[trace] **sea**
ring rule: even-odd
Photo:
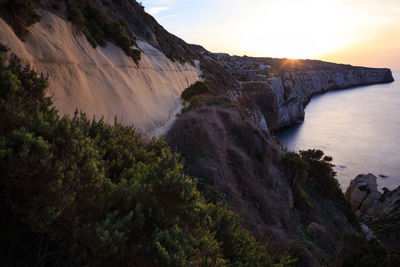
[[[296,125],[276,134],[282,145],[290,151],[297,151],[311,148],[320,149],[327,155],[333,157],[334,168],[337,173],[337,178],[344,192],[347,188],[350,181],[360,174],[371,173],[378,177],[377,182],[380,190],[385,187],[392,191],[400,185],[400,71],[393,71],[395,82],[391,83],[364,86],[329,92],[313,97],[305,110],[305,120]]]

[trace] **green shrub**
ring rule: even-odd
[[[23,42],[29,33],[28,28],[36,23],[40,21],[41,17],[35,12],[34,7],[34,1],[30,0],[9,0],[4,3],[0,4],[0,15],[10,24],[13,29],[15,33]]]
[[[314,206],[311,201],[308,195],[300,185],[296,185],[294,193],[295,203],[296,207],[305,212],[308,212],[314,209]]]
[[[191,110],[207,106],[215,106],[222,107],[232,105],[232,104],[229,99],[227,99],[223,97],[219,97],[208,95],[195,95],[197,96],[193,96],[190,100],[189,105],[185,106],[181,111],[181,114],[191,111]]]
[[[144,142],[132,126],[124,126],[117,122],[111,126],[101,121],[89,120],[84,114],[76,112],[72,118],[58,116],[50,97],[46,96],[47,81],[43,76],[39,76],[27,66],[23,68],[14,56],[8,64],[2,54],[0,60],[0,192],[1,210],[0,257],[5,267],[17,263],[23,266],[41,265],[92,266],[244,266],[271,266],[273,262],[265,246],[257,241],[249,231],[243,229],[239,218],[223,205],[207,202],[196,189],[196,180],[186,176],[177,155],[173,154],[165,142],[159,139]],[[293,258],[281,257],[275,262],[293,263]]]
[[[336,173],[333,169],[334,165],[330,163],[333,159],[330,157],[324,156],[324,152],[320,150],[310,149],[299,152],[302,158],[307,162],[309,166],[308,171],[312,181],[323,193],[329,196],[340,198],[344,197],[343,192],[341,191],[339,183],[336,178]]]
[[[81,10],[77,5],[75,1],[71,0],[67,0],[66,3],[68,10],[68,18],[71,22],[79,27],[84,27],[85,19],[83,14]]]
[[[205,82],[199,81],[197,81],[197,82],[191,85],[182,92],[181,97],[184,100],[188,102],[190,101],[192,97],[200,95],[209,94],[214,94],[214,93]]]
[[[355,234],[351,233],[344,233],[341,239],[342,247],[340,252],[340,256],[337,262],[338,265],[345,267],[350,266],[348,267],[391,266],[400,266],[400,256],[398,252],[397,253],[388,249],[384,246],[376,239],[367,240],[360,235]]]
[[[124,31],[124,29],[119,21],[112,21],[106,17],[104,13],[90,2],[78,0],[67,0],[68,13],[68,17],[70,21],[81,29],[94,49],[99,45],[102,47],[106,47],[108,41],[112,41],[124,51],[126,55],[132,58],[138,66],[141,56],[141,51],[130,47],[135,44],[135,39],[133,33],[131,33],[132,38],[129,38]],[[127,30],[128,25],[124,20],[120,20]]]
[[[288,152],[282,155],[282,163],[287,166],[291,174],[292,180],[292,188],[295,183],[298,177],[299,178],[303,180],[306,179],[307,175],[307,169],[309,168],[309,164],[298,154],[294,152]]]
[[[356,228],[360,228],[359,222],[357,218],[351,208],[351,205],[345,197],[336,178],[336,173],[333,169],[334,165],[330,163],[332,161],[332,157],[324,156],[324,152],[320,150],[310,149],[299,152],[304,161],[306,161],[309,166],[307,170],[308,174],[308,178],[307,182],[310,186],[312,188],[320,193],[325,197],[333,199],[340,207],[340,208],[347,218]]]

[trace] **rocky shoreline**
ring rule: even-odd
[[[383,193],[379,192],[377,188],[377,177],[370,173],[366,175],[359,175],[354,179],[351,182],[346,192],[345,196],[351,203],[353,211],[359,216],[360,222],[372,230],[368,235],[368,230],[364,231],[367,237],[376,237],[387,246],[396,249],[400,249],[400,186],[391,191],[386,188],[383,189]]]

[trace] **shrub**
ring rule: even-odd
[[[292,188],[295,183],[298,177],[299,178],[305,180],[307,176],[307,169],[309,168],[309,164],[298,154],[294,152],[288,152],[282,155],[282,163],[287,166],[291,174],[292,180]]]
[[[336,173],[333,169],[334,165],[330,163],[332,160],[332,158],[328,156],[324,156],[324,152],[320,150],[310,149],[299,152],[302,158],[306,161],[309,166],[307,170],[308,174],[308,178],[307,182],[310,186],[310,187],[319,192],[325,197],[333,199],[340,207],[340,208],[347,218],[356,228],[360,227],[358,220],[354,213],[352,212],[351,205],[345,197],[336,178]]]
[[[341,191],[339,183],[336,178],[336,173],[333,169],[334,165],[330,163],[332,159],[331,157],[324,157],[324,152],[320,150],[310,149],[299,152],[302,158],[307,162],[309,166],[308,171],[311,178],[311,182],[320,189],[322,193],[333,197],[340,198],[344,197],[343,192]],[[329,161],[325,160],[328,159]]]
[[[4,266],[12,265],[16,262],[23,266],[37,265],[94,266],[157,266],[271,266],[273,262],[265,246],[257,241],[250,232],[242,228],[240,219],[223,205],[207,202],[196,189],[196,180],[185,175],[177,155],[173,154],[165,142],[155,138],[145,143],[131,126],[124,126],[117,122],[111,126],[101,121],[89,120],[84,114],[76,112],[72,118],[58,116],[50,97],[45,96],[47,81],[43,76],[39,76],[27,66],[23,68],[15,57],[7,63],[1,54],[0,59],[0,172],[1,230],[0,257]],[[293,263],[293,258],[278,258],[276,262]]]
[[[23,42],[29,33],[28,28],[36,23],[40,21],[41,17],[35,12],[34,7],[34,1],[30,0],[9,0],[4,3],[0,5],[0,15],[10,24],[13,29],[15,33]]]
[[[400,256],[398,252],[397,253],[388,249],[384,246],[376,239],[367,240],[363,237],[359,235],[351,233],[344,233],[341,239],[342,247],[339,253],[339,257],[337,260],[337,266],[352,267],[385,266],[400,266]]]
[[[305,212],[308,212],[314,209],[314,206],[311,201],[308,195],[300,185],[296,185],[294,192],[295,203],[296,207]]]
[[[217,106],[222,107],[232,105],[231,101],[225,97],[221,96],[218,97],[206,95],[195,95],[197,96],[193,96],[190,100],[189,105],[185,106],[181,111],[181,114],[191,111],[191,110],[207,106]]]
[[[132,58],[138,66],[141,56],[141,50],[133,49],[131,47],[134,43],[135,39],[133,34],[131,33],[132,39],[128,37],[124,31],[124,29],[119,21],[110,21],[101,10],[97,8],[90,2],[78,0],[67,0],[68,13],[68,17],[70,21],[81,29],[94,49],[99,45],[102,47],[106,47],[108,41],[112,41],[124,51],[126,55]],[[128,25],[124,20],[120,20],[127,30]]]
[[[189,102],[190,101],[192,97],[200,95],[209,94],[214,94],[214,93],[205,82],[199,81],[197,81],[197,82],[191,85],[182,92],[181,97],[184,100]]]

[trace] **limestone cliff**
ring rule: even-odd
[[[180,93],[187,87],[199,79],[196,68],[188,62],[184,63],[173,62],[167,56],[144,40],[136,41],[143,54],[138,67],[133,60],[125,55],[124,51],[112,43],[108,43],[106,48],[98,47],[94,49],[83,34],[72,24],[56,14],[44,9],[37,9],[42,20],[29,29],[31,33],[24,43],[17,37],[11,28],[4,20],[0,18],[0,43],[6,46],[24,62],[30,63],[37,70],[49,76],[50,90],[57,108],[61,114],[73,114],[77,109],[87,113],[89,117],[94,115],[98,118],[104,116],[105,121],[112,123],[115,117],[124,124],[133,124],[141,132],[150,131],[164,124],[170,116],[170,112],[180,105]]]
[[[248,108],[256,113],[258,109],[264,117],[269,129],[274,130],[288,126],[304,118],[304,108],[313,95],[322,93],[327,91],[347,88],[357,86],[379,83],[391,82],[394,80],[390,69],[386,69],[355,67],[349,65],[337,64],[314,60],[295,60],[268,58],[258,58],[231,56],[224,54],[211,54],[208,56],[225,68],[240,84],[240,89],[230,92],[235,99],[242,99]],[[262,123],[262,118],[258,120]]]
[[[276,78],[272,78],[266,81],[266,90],[270,90],[275,100],[272,107],[273,111],[272,113],[267,110],[263,112],[268,120],[271,129],[284,127],[304,118],[304,108],[313,95],[332,90],[341,89],[357,86],[386,82],[392,82],[393,78],[390,69],[354,68],[347,70],[324,70],[294,71],[286,72],[281,76]]]

